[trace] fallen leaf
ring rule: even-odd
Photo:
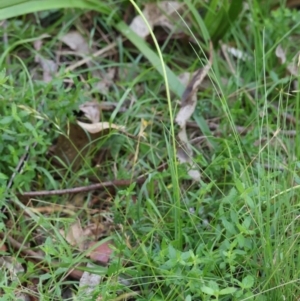
[[[4,241],[0,239],[0,252],[6,252],[7,251],[7,247],[4,242]]]
[[[299,72],[298,70],[299,62],[297,62],[299,59],[299,51],[293,58],[292,62],[288,64],[286,68],[290,75],[298,76]],[[286,58],[286,53],[280,44],[276,47],[275,53],[278,58],[279,58],[280,62],[282,65],[286,63],[287,59]]]
[[[86,40],[79,32],[75,31],[70,31],[70,32],[58,38],[75,52],[81,54],[88,55],[88,54],[92,55],[92,50],[89,46]],[[105,72],[101,72],[98,70],[93,70],[91,71],[93,78],[100,80],[95,83],[93,88],[99,92],[103,94],[107,94],[110,86],[113,84],[113,79],[115,75],[115,68],[108,68]],[[86,63],[89,68],[93,69],[93,63],[90,59]]]
[[[56,63],[52,60],[46,59],[41,56],[37,55],[35,59],[35,61],[39,63],[41,66],[43,70],[43,81],[46,82],[50,82],[53,78],[54,74],[56,73],[58,68]]]
[[[101,137],[101,133],[93,134],[89,134],[84,130],[77,124],[69,124],[66,130],[67,134],[60,134],[55,143],[55,144],[50,147],[49,152],[50,156],[52,157],[53,163],[59,166],[65,166],[70,167],[73,171],[77,171],[81,166],[84,162],[85,158],[95,150],[96,144],[92,142],[97,140]]]
[[[112,129],[115,129],[129,135],[129,134],[125,132],[125,127],[106,122],[99,122],[100,118],[101,107],[103,107],[103,102],[102,104],[95,101],[91,101],[80,105],[79,109],[84,113],[85,117],[93,123],[88,123],[77,120],[77,124],[69,124],[65,132],[68,134],[61,134],[58,138],[55,144],[50,147],[49,153],[53,159],[54,164],[61,166],[65,164],[71,167],[73,171],[77,171],[84,162],[88,155],[94,152],[98,154],[103,150],[99,148],[96,143],[103,135],[103,131],[108,131]],[[107,155],[107,148],[105,152]]]
[[[106,241],[100,244],[95,240],[105,233],[107,234],[107,230],[102,227],[92,224],[83,229],[79,220],[78,220],[70,226],[67,232],[63,229],[58,230],[60,233],[70,245],[76,247],[81,251],[87,251],[86,256],[90,257],[91,259],[100,263],[104,265],[107,264],[110,259],[111,255],[113,251],[109,245],[112,245],[112,240]]]
[[[100,263],[105,265],[110,261],[113,250],[111,249],[110,245],[112,245],[112,241],[110,240],[101,244],[94,249],[90,252],[89,251],[88,255],[92,260]],[[89,248],[91,248],[96,244],[98,244],[98,242],[91,242],[89,246]]]
[[[106,68],[108,69],[104,71],[106,72],[101,72],[97,70],[93,70],[92,73],[93,77],[101,79],[100,81],[95,84],[94,88],[102,94],[106,95],[109,91],[109,89],[113,84],[115,82],[113,82],[116,72],[116,68],[112,67],[110,68]]]
[[[102,223],[94,223],[90,224],[84,228],[83,233],[83,235],[87,237],[91,237],[95,240],[97,240],[101,237],[106,236],[109,231],[110,231],[112,224],[109,222],[106,222]]]
[[[86,238],[83,235],[83,229],[82,229],[80,221],[78,220],[70,226],[67,232],[66,233],[64,229],[60,229],[59,231],[60,233],[71,246],[77,246],[80,250],[83,243]]]
[[[192,160],[193,154],[192,148],[191,147],[189,143],[186,131],[186,127],[184,126],[180,131],[178,134],[179,145],[177,149],[177,157],[180,163],[182,164],[186,164],[189,166],[188,171],[188,175],[195,181],[199,181],[201,177],[200,172],[196,169],[194,164]]]
[[[182,10],[184,4],[176,1],[164,1],[157,3],[146,3],[142,12],[148,23],[148,26],[145,22],[142,16],[139,15],[134,18],[129,27],[138,35],[143,38],[146,38],[149,34],[151,29],[152,31],[155,26],[160,26],[165,27],[171,30],[175,30],[174,24],[179,22],[183,23],[179,16]],[[180,26],[177,26],[177,31],[184,27],[184,23]]]
[[[77,52],[83,54],[88,54],[89,52],[89,46],[85,39],[79,32],[75,31],[71,31],[66,34],[58,38],[62,41],[62,42],[66,44],[68,47]]]
[[[251,56],[244,52],[234,47],[231,47],[225,44],[222,44],[221,46],[223,50],[227,52],[237,59],[239,59],[245,61],[249,61],[251,58]]]
[[[37,53],[35,56],[35,62],[40,64],[41,67],[43,71],[43,81],[46,82],[50,82],[53,78],[58,69],[58,67],[56,63],[52,60],[44,58],[41,54]],[[42,38],[44,37],[41,37],[41,39],[35,41],[34,43],[34,47],[38,53],[41,50],[42,46]]]
[[[107,129],[114,129],[122,131],[126,130],[124,126],[120,126],[107,122],[102,122],[94,123],[90,124],[77,121],[77,124],[82,128],[92,134],[94,134],[98,133]]]
[[[180,82],[181,82],[183,86],[187,86],[190,80],[196,75],[197,71],[193,72],[184,72],[178,75],[178,78]],[[200,84],[198,88],[198,90],[205,90],[211,87],[212,85],[211,80],[208,78],[204,78],[202,82]],[[228,83],[228,79],[221,77],[220,80],[223,86],[226,86]],[[219,92],[219,87],[215,87],[215,90],[216,88]]]
[[[91,299],[95,289],[99,286],[100,282],[102,277],[99,275],[90,273],[85,271],[82,276],[80,280],[79,285],[78,296],[80,300],[83,296],[84,298],[84,300],[93,300]],[[87,267],[90,268],[95,268],[93,264],[87,263]]]
[[[285,52],[280,44],[276,47],[275,53],[276,55],[280,60],[281,64],[284,64],[286,61],[286,56]]]
[[[211,67],[212,63],[212,52],[213,54],[212,44],[210,44],[210,49],[209,60],[207,64],[194,73],[192,78],[189,82],[182,96],[181,103],[181,107],[175,119],[176,122],[181,128],[178,134],[179,145],[177,151],[177,157],[180,163],[184,163],[190,166],[188,173],[194,181],[200,181],[200,172],[196,169],[192,159],[193,151],[190,145],[188,137],[186,131],[186,126],[187,122],[194,112],[196,105],[197,101],[197,97],[196,95],[200,85],[206,76]],[[181,81],[187,81],[187,76],[185,75],[180,78]]]
[[[148,27],[144,20],[142,16],[138,15],[133,20],[130,25],[130,28],[142,38],[144,38],[148,36],[150,32],[150,30],[151,29],[153,28],[153,25],[149,22],[150,29]],[[144,15],[147,20],[147,16],[145,12],[143,12]]]
[[[194,112],[196,105],[196,99],[195,95],[190,99],[191,101],[180,108],[179,112],[178,112],[175,120],[180,127],[183,128],[186,124],[187,120],[191,117]]]
[[[11,281],[16,280],[18,279],[18,275],[19,273],[23,273],[25,272],[23,267],[19,261],[15,258],[11,256],[1,256],[0,259],[0,270],[2,271],[6,271],[9,276]]]
[[[93,123],[98,123],[100,120],[100,106],[98,102],[96,101],[89,101],[91,102],[87,102],[79,106],[80,111],[82,111],[89,120]]]

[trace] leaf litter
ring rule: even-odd
[[[175,121],[180,127],[180,130],[178,134],[179,145],[177,149],[177,157],[180,163],[189,165],[188,175],[195,181],[199,181],[201,179],[201,175],[193,161],[193,150],[190,144],[187,134],[186,129],[187,123],[190,118],[194,112],[196,107],[197,101],[197,92],[200,86],[204,79],[207,75],[212,65],[213,55],[213,50],[212,43],[210,43],[209,58],[207,64],[194,73],[192,78],[187,85],[186,89],[185,89],[181,99],[181,106],[179,111],[176,116]],[[188,78],[186,76],[178,78],[184,84],[186,84],[185,80]]]
[[[108,230],[112,225],[107,223],[101,227],[100,225],[92,224],[89,225],[83,229],[80,220],[78,220],[72,224],[66,232],[64,228],[59,230],[60,233],[70,245],[85,253],[87,257],[90,257],[93,261],[104,265],[108,264],[113,251],[110,247],[113,243],[111,239],[101,242],[98,241],[101,237],[109,235]]]
[[[93,52],[90,48],[85,38],[77,31],[71,31],[66,34],[60,37],[59,39],[74,51],[83,55],[88,56],[92,56]],[[95,69],[92,60],[88,60],[86,63],[91,70],[92,75],[94,79],[99,79],[96,84],[94,88],[95,89],[103,94],[107,94],[109,87],[113,84],[113,80],[116,72],[116,68],[108,68],[105,73]]]
[[[145,4],[142,12],[148,24],[146,24],[142,16],[138,15],[131,21],[130,27],[134,32],[142,38],[146,38],[150,34],[150,30],[152,30],[156,26],[161,26],[170,30],[177,33],[182,31],[182,28],[186,28],[186,25],[184,25],[180,15],[182,15],[183,11],[184,4],[176,1],[164,1],[156,3],[149,3]]]
[[[299,73],[300,53],[299,50],[293,58],[292,61],[288,63],[287,62],[286,53],[281,44],[279,44],[276,48],[275,52],[276,56],[279,60],[282,66],[286,64],[286,70],[289,75],[296,76],[298,77]],[[298,88],[298,82],[297,80],[293,80],[293,86],[294,90],[297,90]]]
[[[119,126],[115,124],[107,122],[100,122],[101,108],[100,104],[98,102],[94,101],[90,101],[83,104],[79,106],[79,110],[83,112],[86,118],[92,122],[90,123],[85,123],[78,120],[77,119],[77,124],[83,129],[89,132],[90,133],[95,134],[108,129],[114,129],[118,130],[125,131],[125,126]]]
[[[108,130],[113,129],[124,132],[126,127],[102,121],[101,120],[101,111],[106,109],[110,105],[114,110],[119,104],[108,104],[104,102],[89,101],[80,105],[79,109],[84,115],[89,122],[83,122],[77,119],[76,124],[70,124],[66,131],[67,135],[61,135],[58,139],[56,146],[56,154],[54,146],[54,155],[58,157],[67,164],[74,163],[78,158],[86,156],[85,150],[90,142],[100,137],[102,132]],[[190,166],[189,175],[195,180],[200,180],[200,174],[193,164],[192,159],[193,153],[186,130],[186,126],[195,109],[197,100],[196,94],[211,66],[212,54],[211,48],[209,62],[203,69],[199,70],[194,73],[190,82],[184,81],[187,87],[182,96],[181,103],[181,108],[176,117],[175,122],[181,127],[178,136],[180,144],[178,148],[178,157],[179,161]],[[76,247],[80,252],[85,252],[88,257],[99,264],[103,265],[107,265],[111,259],[113,251],[112,247],[113,243],[111,239],[107,239],[103,242],[98,242],[100,236],[91,231],[91,228],[97,228],[97,224],[91,224],[84,228],[81,225],[80,219],[78,219],[70,226],[68,231],[59,230],[61,234],[70,245]],[[149,17],[151,28],[157,26],[161,26],[176,33],[181,30],[178,25],[182,20],[178,17],[178,13],[182,13],[183,4],[178,3],[174,1],[166,1],[159,4],[146,4],[144,8],[144,14]],[[59,38],[66,45],[75,52],[88,58],[93,56],[94,50],[90,48],[84,37],[78,31],[72,31]],[[42,41],[37,41],[34,46],[37,51],[36,60],[41,66],[43,71],[43,81],[50,82],[56,74],[58,70],[58,63],[45,58],[40,54],[42,47]],[[90,286],[90,290],[86,293],[91,293],[102,278],[92,274],[81,276],[80,287]],[[98,86],[99,90],[105,94],[113,82],[115,71],[114,69],[107,69],[108,80],[105,87]],[[138,23],[136,16],[131,26],[136,30],[139,35],[145,38],[149,34],[142,28],[142,33],[133,25]],[[94,68],[93,60],[89,59],[84,62],[90,69]],[[96,71],[91,70],[92,75],[97,78],[101,78],[100,74]],[[144,127],[141,127],[140,134],[146,135],[144,132]],[[69,214],[71,211],[64,211],[63,214]],[[82,163],[79,159],[78,169]],[[104,76],[100,82],[105,82]],[[66,144],[65,149],[61,146]],[[138,152],[134,158],[137,159]],[[172,25],[175,21],[176,25]]]
[[[107,239],[102,242],[98,241],[103,234],[107,236],[107,232],[103,233],[100,229],[102,228],[94,224],[89,225],[84,229],[82,228],[80,220],[78,220],[72,224],[66,232],[63,228],[59,230],[60,233],[70,245],[76,247],[94,262],[103,266],[107,266],[112,257],[113,249],[110,247],[113,245],[113,241],[111,239]],[[79,283],[78,296],[91,296],[100,283],[102,276],[98,275],[98,274],[85,271],[80,279]],[[88,262],[86,265],[87,268],[95,269],[95,265]],[[101,229],[106,231],[107,227],[106,226]]]
[[[66,164],[71,164],[73,170],[75,171],[79,169],[84,162],[85,156],[93,151],[96,147],[95,143],[102,137],[104,131],[109,131],[114,129],[126,134],[125,128],[126,127],[107,122],[100,122],[101,111],[101,107],[99,103],[95,101],[89,101],[79,106],[79,110],[84,113],[84,115],[89,123],[76,120],[76,124],[70,123],[65,134],[61,134],[58,138],[56,143],[49,150],[52,158],[56,164],[61,165],[56,158],[57,158]]]
[[[58,66],[56,62],[52,60],[46,58],[42,55],[40,53],[43,43],[42,44],[42,39],[39,39],[34,42],[34,47],[37,52],[37,53],[35,56],[35,62],[40,64],[41,67],[43,72],[43,81],[47,83],[52,81],[53,77],[56,73],[58,69]],[[44,35],[43,38],[48,36]]]

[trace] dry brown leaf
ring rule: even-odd
[[[182,96],[181,103],[181,107],[175,119],[177,123],[180,127],[184,127],[187,121],[191,116],[194,112],[197,100],[196,96],[196,92],[197,92],[200,85],[210,69],[211,65],[211,64],[210,60],[207,65],[200,69],[193,75],[192,79],[189,83]]]
[[[80,111],[81,111],[84,113],[85,117],[89,119],[92,123],[98,123],[100,120],[100,106],[98,102],[96,101],[89,101],[91,102],[87,102],[79,106]]]
[[[70,48],[76,52],[83,54],[88,54],[89,52],[89,46],[85,39],[84,38],[79,32],[75,31],[71,31],[66,34],[58,38]]]
[[[298,66],[297,61],[299,58],[299,51],[294,57],[291,63],[288,64],[286,68],[290,75],[298,76]],[[287,59],[286,58],[286,53],[280,44],[276,47],[275,55],[279,58],[281,64],[285,64]]]
[[[60,233],[71,246],[75,246],[79,248],[81,250],[83,250],[82,247],[83,242],[87,239],[85,238],[87,237],[83,236],[83,230],[80,222],[79,220],[77,221],[71,225],[67,232],[66,233],[64,229],[60,229],[59,231]]]
[[[101,244],[94,249],[90,252],[88,254],[89,257],[94,261],[98,262],[102,264],[106,264],[110,261],[113,250],[111,250],[113,249],[109,246],[113,244],[111,240],[110,240]],[[91,242],[89,246],[89,248],[92,248],[95,244],[99,244],[96,242]]]
[[[146,3],[142,12],[148,23],[150,30],[148,27],[143,18],[139,15],[134,18],[129,27],[138,35],[143,38],[147,37],[154,26],[161,26],[173,30],[175,29],[175,24],[182,21],[179,16],[180,13],[184,4],[176,1],[164,1],[157,3]],[[182,23],[182,26],[176,27],[181,28],[185,27]]]
[[[177,149],[177,157],[180,163],[183,164],[188,164],[190,168],[188,171],[188,175],[195,181],[200,181],[201,177],[200,172],[196,169],[194,164],[192,160],[193,155],[193,151],[188,140],[187,134],[186,131],[186,127],[184,126],[180,131],[178,134],[179,146]]]
[[[70,124],[67,129],[68,135],[61,134],[56,141],[55,145],[51,146],[50,151],[51,156],[55,158],[54,159],[54,164],[61,166],[61,164],[55,157],[57,157],[67,165],[71,167],[73,171],[78,170],[83,163],[87,155],[92,152],[95,147],[95,143],[92,143],[101,137],[101,134],[89,134],[78,125],[76,124]]]
[[[104,135],[103,131],[107,132],[112,129],[115,129],[129,135],[125,131],[125,127],[107,122],[99,122],[102,104],[94,101],[83,103],[79,108],[92,123],[86,123],[81,121],[77,121],[77,124],[69,124],[65,132],[68,134],[61,134],[58,138],[56,143],[50,149],[50,154],[53,158],[55,164],[61,166],[60,160],[71,167],[73,171],[78,170],[83,163],[88,154],[93,153],[96,149],[96,154],[103,151],[96,148],[97,146],[96,142]],[[103,150],[107,154],[107,149]],[[56,157],[60,159],[59,161]]]
[[[276,47],[275,53],[276,55],[280,60],[281,64],[284,64],[286,61],[286,56],[285,52],[280,44]]]
[[[210,44],[210,51],[209,60],[207,64],[202,68],[195,72],[192,78],[186,88],[182,96],[181,103],[181,107],[175,119],[176,122],[181,128],[178,134],[179,146],[177,150],[177,156],[180,163],[185,163],[189,165],[191,169],[187,172],[195,182],[200,180],[200,171],[196,170],[194,164],[192,160],[193,152],[191,147],[189,141],[186,131],[186,126],[187,122],[194,112],[196,105],[197,101],[197,97],[196,95],[200,85],[206,76],[211,67],[212,63],[212,52],[213,54],[212,44]],[[187,78],[186,74],[179,79],[184,82]]]
[[[225,44],[222,44],[221,46],[223,51],[225,51],[227,52],[237,59],[245,61],[249,61],[251,58],[252,57],[248,54],[234,47],[231,47]]]
[[[120,126],[107,122],[102,122],[94,123],[90,124],[77,121],[77,124],[83,129],[87,131],[92,134],[95,134],[108,129],[114,129],[122,131],[126,130],[124,126]]]
[[[93,274],[85,271],[82,276],[80,280],[78,293],[78,297],[81,298],[84,296],[84,299],[87,300],[92,300],[92,295],[94,292],[94,291],[99,285],[102,277],[99,275]],[[93,264],[87,263],[87,267],[90,268],[95,268]]]
[[[178,78],[180,82],[181,82],[183,86],[187,86],[190,80],[196,75],[197,71],[193,72],[184,72],[178,75]],[[211,87],[212,85],[211,80],[208,78],[204,78],[200,85],[199,84],[198,90],[205,90]],[[228,79],[221,77],[221,81],[222,85],[226,86],[228,83]],[[214,87],[217,89],[218,89],[218,87]]]
[[[86,40],[78,31],[72,31],[59,38],[63,42],[75,52],[86,55],[93,53],[89,46]],[[105,72],[101,72],[98,70],[93,70],[91,71],[93,78],[99,78],[99,82],[96,83],[94,87],[95,89],[103,94],[107,94],[110,86],[113,84],[113,79],[115,75],[115,68],[108,68]],[[86,62],[88,67],[93,67],[93,62],[90,60]]]
[[[7,251],[7,247],[4,242],[4,241],[0,239],[0,252],[6,252]]]
[[[0,270],[3,271],[7,271],[7,275],[9,275],[11,281],[12,280],[16,280],[18,279],[18,275],[19,273],[23,273],[25,272],[23,267],[20,262],[17,261],[17,259],[11,256],[1,256],[0,259]]]
[[[41,68],[42,66],[43,74],[43,81],[46,82],[50,82],[55,74],[57,72],[58,68],[57,64],[52,60],[47,59],[42,56],[41,54],[37,53],[35,56],[35,62],[40,64]],[[34,43],[34,47],[38,53],[41,49],[42,45],[42,38],[44,37],[41,37],[41,39],[35,41]]]
[[[80,221],[78,220],[70,226],[70,227],[66,233],[63,229],[58,230],[60,233],[70,245],[76,247],[81,251],[85,251],[87,252],[86,256],[97,262],[103,264],[101,265],[106,265],[110,261],[111,255],[113,251],[110,246],[113,244],[111,240],[103,242],[99,246],[99,242],[93,241],[98,238],[95,236],[95,228],[101,229],[101,227],[96,227],[96,225],[89,225],[86,229],[82,229]],[[96,236],[101,236],[100,235],[99,231],[97,231]]]
[[[93,70],[92,73],[92,74],[94,78],[98,78],[102,79],[100,81],[96,83],[94,88],[102,94],[106,95],[109,91],[109,88],[112,86],[113,82],[116,72],[116,68],[108,68],[105,72],[101,72],[97,70]]]

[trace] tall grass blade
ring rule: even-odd
[[[17,0],[13,1],[5,1],[4,3],[0,2],[0,20],[8,19],[14,17],[45,10],[57,9],[66,8],[77,8],[94,10],[98,11],[102,13],[109,14],[110,12],[109,6],[103,3],[99,2],[97,3],[93,1],[79,0],[61,0],[41,1],[35,0],[31,1],[21,2],[21,0]]]

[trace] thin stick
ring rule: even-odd
[[[109,45],[97,51],[90,56],[83,58],[85,59],[80,60],[66,68],[65,71],[66,72],[72,71],[73,70],[80,66],[85,64],[89,62],[94,58],[101,55],[110,50],[114,48],[117,44],[118,43],[114,42]]]
[[[125,179],[109,181],[90,185],[66,189],[56,190],[31,191],[22,193],[19,195],[30,197],[45,196],[56,195],[73,194],[95,190],[99,190],[101,189],[113,187],[128,186],[133,183],[141,184],[145,182],[147,178],[146,176],[141,176],[134,180],[130,179]]]

